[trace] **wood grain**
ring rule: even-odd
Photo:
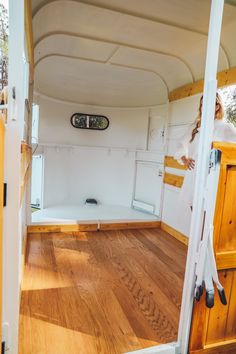
[[[131,229],[150,228],[159,228],[161,223],[160,221],[128,221],[126,222],[109,222],[105,223],[105,222],[100,223],[99,228],[101,230],[120,230]]]
[[[203,92],[203,88],[204,82],[203,80],[199,80],[192,83],[188,84],[178,88],[174,90],[169,93],[169,101],[171,102],[177,100],[197,94]],[[222,87],[235,84],[236,82],[236,67],[232,67],[232,68],[219,72],[218,71],[217,77],[218,83],[218,87]]]
[[[28,233],[36,233],[40,232],[42,233],[46,232],[46,233],[50,232],[54,233],[55,232],[82,232],[87,231],[110,230],[118,230],[148,228],[160,228],[160,221],[127,221],[111,222],[113,221],[107,222],[98,223],[94,221],[90,222],[81,222],[73,224],[34,224],[28,226]]]
[[[22,203],[27,184],[31,175],[31,169],[32,153],[32,149],[29,145],[24,142],[22,142],[21,145],[21,182],[20,201],[21,205]]]
[[[230,303],[228,311],[228,315],[227,322],[225,330],[225,339],[228,340],[234,340],[235,342],[236,332],[236,287],[236,272],[234,271],[233,275],[230,300]]]
[[[65,224],[37,224],[30,225],[27,227],[28,233],[56,233],[61,232],[65,233],[78,232],[93,231],[97,231],[98,227],[97,223],[93,222],[88,222],[86,223]]]
[[[184,180],[184,177],[182,176],[176,175],[169,173],[165,172],[163,181],[166,185],[167,184],[180,188],[181,188]]]
[[[51,354],[79,353],[84,354],[118,354],[176,340],[186,257],[186,247],[160,229],[141,229],[139,230],[124,230],[74,233],[67,234],[59,233],[34,233],[28,235],[27,259],[22,286],[22,294],[20,320],[20,335],[19,354],[34,354],[38,353]]]
[[[225,290],[226,296],[228,300],[228,305],[223,307],[220,301],[218,295],[216,292],[214,310],[209,312],[208,327],[206,341],[205,345],[214,344],[221,341],[225,338],[225,330],[227,323],[228,313],[230,301],[233,273],[233,271],[219,271],[219,277],[220,281]]]
[[[236,194],[236,166],[229,166],[227,169],[227,181],[225,189],[224,203],[221,224],[220,232],[221,236],[219,240],[217,248],[217,252],[230,251],[236,251],[236,236],[235,238],[236,232]]]
[[[166,167],[175,168],[182,170],[187,170],[187,167],[185,165],[181,165],[178,161],[173,158],[173,156],[165,156],[164,162],[164,166]]]
[[[25,0],[25,7],[24,5],[25,11],[25,27],[26,41],[27,45],[28,59],[30,66],[30,82],[32,83],[34,79],[34,51],[33,34],[32,15],[32,5],[31,0]]]
[[[221,160],[221,164],[224,165],[236,165],[236,154],[235,143],[221,142],[216,142],[218,141],[214,142],[213,143],[213,148],[220,150],[222,153]]]
[[[220,302],[219,297],[216,290],[215,301],[215,305],[211,310],[206,309],[203,298],[199,303],[194,303],[194,306],[190,339],[190,354],[204,353],[208,354],[212,353],[216,354],[225,353],[230,354],[236,353],[236,299],[235,295],[236,287],[236,244],[235,240],[236,230],[236,205],[235,201],[236,197],[236,144],[216,142],[213,147],[219,149],[222,153],[220,171],[220,175],[214,221],[214,245],[216,256],[217,267],[220,280],[225,289],[227,301],[227,305],[223,306]]]
[[[236,251],[228,251],[224,252],[217,252],[216,255],[216,259],[217,269],[221,270],[222,269],[227,269],[236,268]]]
[[[161,229],[165,231],[175,238],[179,241],[186,245],[188,245],[189,239],[188,237],[177,230],[173,228],[167,224],[163,222],[161,222]]]

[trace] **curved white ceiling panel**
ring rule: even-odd
[[[72,59],[64,57],[50,56],[40,61],[36,67],[35,76],[35,89],[39,92],[51,97],[68,101],[100,106],[121,107],[141,107],[154,105],[167,102],[167,91],[164,83],[156,74],[149,72],[106,64],[99,63],[83,60]]]
[[[205,33],[207,32],[210,12],[210,8],[211,0],[144,0],[95,0],[82,0],[83,3],[87,3],[112,9],[117,11],[129,13],[134,15],[151,19],[155,21],[178,26]]]
[[[49,55],[54,54],[68,55],[72,57],[78,57],[92,59],[103,62],[106,62],[112,55],[118,47],[117,45],[81,38],[74,36],[65,35],[61,34],[57,34],[45,38],[36,45],[34,53],[35,53],[35,64],[42,58]]]
[[[187,30],[121,13],[94,6],[81,3],[77,1],[62,1],[62,0],[47,4],[38,11],[34,18],[34,34],[36,43],[49,34],[58,33],[64,33],[78,35],[81,37],[91,38],[114,44],[123,44],[141,49],[160,52],[173,55],[183,60],[192,71],[195,79],[199,79],[203,77],[205,59],[206,41],[206,36],[202,34],[191,32]],[[219,70],[227,69],[227,59],[221,50],[219,64]]]
[[[175,57],[127,47],[118,46],[107,43],[86,39],[68,35],[52,35],[45,38],[39,42],[35,49],[35,62],[37,66],[39,61],[48,56],[54,54],[67,56],[80,59],[82,58],[104,63],[109,62],[113,64],[127,66],[144,70],[156,73],[160,75],[166,83],[169,90],[173,90],[177,86],[181,86],[192,81],[191,73],[187,66],[182,61]]]
[[[209,18],[211,0],[137,0],[76,0],[74,1],[91,4],[115,10],[116,11],[124,12],[138,16],[148,18],[158,22],[164,22],[202,32],[207,33]],[[33,13],[35,14],[39,9],[47,3],[55,1],[56,0],[32,0]]]
[[[35,86],[42,93],[60,99],[97,105],[130,107],[154,105],[165,102],[167,97],[167,92],[186,84],[204,77],[205,55],[210,7],[211,0],[32,0],[35,53],[36,75]],[[236,65],[236,48],[235,44],[236,22],[236,7],[226,4],[224,9],[224,13],[218,71],[224,70]]]
[[[163,77],[170,91],[177,87],[190,83],[192,79],[190,71],[182,61],[174,57],[169,56],[161,54],[130,48],[124,47],[120,47],[114,54],[110,59],[110,63],[121,65],[126,65],[132,67],[140,68],[158,73],[159,75]]]
[[[211,0],[165,0],[167,1],[159,0],[92,0],[75,0],[75,1],[94,5],[107,8],[116,11],[134,15],[138,17],[146,18],[155,21],[164,23],[202,33],[207,34],[208,30],[210,10]],[[224,10],[223,31],[225,26],[230,21],[230,17],[234,17],[234,22],[236,21],[235,16],[236,11],[235,0],[228,0],[225,4]],[[33,14],[36,14],[42,7],[51,2],[56,0],[32,0],[32,4]],[[231,2],[234,6],[230,6]]]

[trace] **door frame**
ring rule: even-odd
[[[0,110],[0,188],[0,240],[0,323],[2,323],[2,295],[3,281],[2,277],[3,267],[3,217],[4,197],[4,187],[3,189],[4,183],[4,146],[5,138],[4,140],[5,134],[5,120],[4,115],[3,115]],[[0,343],[2,343],[2,326],[0,326]]]

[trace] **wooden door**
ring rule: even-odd
[[[2,245],[3,217],[3,205],[4,193],[3,189],[4,183],[4,176],[3,172],[4,166],[4,117],[3,117],[0,112],[0,323],[2,323]],[[2,326],[0,326],[0,344],[2,341]]]
[[[222,151],[221,168],[215,216],[214,245],[218,271],[220,280],[225,289],[228,304],[224,306],[220,303],[218,294],[216,292],[215,301],[215,306],[210,310],[205,307],[204,296],[199,303],[194,303],[189,353],[219,354],[223,353],[228,354],[236,354],[236,144],[216,143],[215,147]]]

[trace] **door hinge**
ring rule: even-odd
[[[4,183],[3,188],[4,188],[3,193],[3,206],[4,208],[7,204],[7,183]]]

